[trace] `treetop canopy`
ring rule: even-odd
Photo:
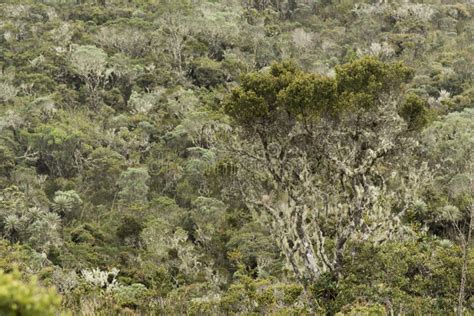
[[[324,75],[305,72],[290,60],[273,64],[270,68],[263,71],[249,73],[242,76],[241,85],[232,91],[226,101],[224,111],[242,125],[267,124],[273,121],[282,113],[286,113],[291,117],[308,119],[323,116],[335,116],[342,111],[367,110],[380,105],[383,99],[399,91],[413,76],[413,70],[400,63],[387,64],[373,57],[365,57],[336,67],[334,76]]]

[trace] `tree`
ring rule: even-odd
[[[56,214],[48,211],[47,208],[42,206],[38,197],[31,193],[21,192],[18,187],[13,186],[3,190],[0,196],[0,218],[1,230],[4,236],[8,238],[11,242],[19,242],[27,244],[38,251],[47,253],[52,247],[62,244],[59,232],[61,228],[61,218]]]
[[[3,221],[4,231],[4,235],[9,238],[12,243],[13,243],[17,242],[19,238],[19,234],[23,227],[21,219],[16,215],[15,214],[11,214],[11,215],[6,216]]]
[[[27,242],[34,249],[42,253],[47,253],[52,249],[62,244],[60,233],[62,226],[61,219],[58,214],[43,211],[35,208],[31,208],[25,219],[28,223],[26,232],[28,237]]]
[[[149,33],[139,28],[126,26],[112,27],[107,26],[100,29],[97,35],[97,40],[100,45],[106,49],[120,52],[132,57],[143,57],[150,51],[152,42]]]
[[[78,215],[77,213],[79,209],[83,202],[77,193],[73,189],[68,191],[59,191],[55,192],[55,195],[53,201],[53,210],[58,213],[62,216],[68,219],[72,218]]]
[[[70,177],[76,174],[78,170],[82,168],[84,150],[87,150],[83,143],[84,134],[79,130],[72,127],[69,123],[61,123],[57,122],[56,124],[43,124],[38,126],[32,131],[21,130],[27,138],[30,149],[36,152],[37,158],[38,172],[42,172],[46,171],[52,175],[64,177]]]
[[[183,64],[184,60],[183,51],[187,41],[190,34],[190,28],[186,19],[183,15],[182,11],[179,10],[175,12],[168,12],[163,15],[160,21],[162,25],[161,30],[165,38],[165,42],[171,55],[174,67],[180,76],[183,74]]]
[[[107,69],[107,54],[102,49],[89,45],[84,46],[76,46],[71,53],[69,60],[72,69],[85,83],[91,98],[91,104],[94,108],[98,106],[99,98],[98,90],[102,85],[106,83],[111,71]]]
[[[225,153],[239,162],[238,184],[248,207],[267,220],[289,265],[297,278],[304,282],[317,280],[323,273],[329,273],[336,279],[344,265],[346,246],[349,241],[366,240],[378,243],[408,231],[401,223],[401,219],[410,206],[411,198],[418,191],[409,186],[423,177],[411,168],[417,164],[409,159],[413,144],[408,133],[407,124],[399,114],[402,104],[400,91],[411,76],[411,70],[400,64],[386,64],[369,57],[336,67],[336,78],[306,73],[290,62],[275,64],[268,70],[245,75],[240,86],[232,91],[225,102],[224,110],[236,123],[236,137],[230,146],[225,146]],[[232,135],[228,135],[227,140],[232,140]],[[426,170],[420,165],[418,170]]]

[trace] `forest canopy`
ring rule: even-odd
[[[221,1],[99,0],[0,1],[0,315],[14,315],[424,315],[469,315],[474,313],[473,189],[474,107],[473,66],[474,5],[471,1],[231,0]]]

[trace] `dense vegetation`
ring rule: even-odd
[[[86,315],[224,314],[349,315],[469,315],[474,312],[474,253],[470,237],[474,221],[473,193],[474,141],[474,26],[472,1],[433,0],[410,3],[403,1],[304,0],[197,0],[191,1],[121,0],[2,0],[0,4],[0,315],[52,315],[59,313]]]

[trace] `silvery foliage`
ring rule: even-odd
[[[14,86],[7,82],[1,81],[0,82],[0,101],[3,102],[7,102],[13,99],[17,95],[18,91],[18,89]]]
[[[199,100],[192,91],[180,89],[175,94],[170,96],[166,104],[166,110],[171,114],[180,117],[180,123],[172,130],[165,134],[164,138],[169,146],[180,146],[185,143],[190,142],[197,148],[201,147],[211,149],[211,144],[215,143],[217,135],[222,132],[230,132],[230,126],[224,121],[214,116],[210,116],[208,112],[204,109],[199,108]]]
[[[145,93],[141,94],[135,91],[133,91],[129,99],[128,104],[133,114],[146,114],[152,110],[155,107],[160,95],[159,92]]]
[[[52,246],[53,247],[62,244],[59,232],[61,227],[61,220],[59,216],[39,207],[31,207],[25,210],[20,205],[19,210],[0,208],[0,222],[3,227],[3,235],[8,238],[13,239],[16,241],[22,241],[26,242],[34,249],[40,252],[48,252]],[[21,201],[15,201],[15,203],[22,204]],[[0,201],[4,201],[1,196]]]
[[[61,245],[63,241],[60,235],[60,231],[62,226],[61,219],[57,214],[50,212],[46,206],[41,204],[35,196],[34,192],[44,183],[45,177],[41,177],[31,173],[17,170],[10,175],[12,179],[17,184],[0,192],[0,225],[2,228],[0,233],[12,241],[19,241],[24,242],[37,251],[46,253],[53,247]]]
[[[165,221],[156,220],[149,223],[142,233],[141,236],[149,252],[155,255],[159,258],[167,258],[169,251],[172,250],[176,251],[178,260],[177,261],[177,267],[183,272],[190,275],[198,272],[201,268],[202,264],[195,250],[195,246],[190,242],[189,242],[187,233],[181,228],[177,228],[175,229]]]
[[[24,122],[24,120],[18,113],[11,110],[7,110],[0,119],[0,131],[1,131],[6,128],[11,128],[15,130],[19,128]]]
[[[146,33],[139,29],[133,28],[122,28],[107,26],[105,26],[100,28],[100,29],[96,36],[98,44],[108,50],[114,50],[132,57],[141,57],[147,54],[151,50],[151,46],[148,44],[151,42]]]
[[[58,110],[55,102],[54,102],[50,96],[43,96],[45,97],[40,97],[36,98],[32,103],[31,101],[30,107],[33,111],[37,112],[41,117],[42,118],[46,120],[54,116],[57,111]]]
[[[410,19],[414,19],[423,22],[429,22],[433,16],[435,11],[431,5],[425,4],[413,4],[407,2],[403,3],[397,8],[392,7],[391,5],[386,3],[374,4],[361,3],[355,5],[352,11],[355,14],[360,18],[367,18],[373,16],[381,16],[386,14],[390,15],[398,21]]]
[[[28,209],[27,215],[22,216],[22,220],[25,224],[26,232],[29,236],[27,241],[34,249],[47,253],[52,247],[61,245],[63,242],[59,233],[62,225],[60,217],[56,214],[35,207]]]
[[[296,28],[291,34],[292,40],[295,46],[299,49],[305,50],[306,49],[310,49],[314,44],[313,39],[315,34],[306,32],[303,28]]]
[[[201,197],[194,202],[194,206],[197,214],[196,219],[198,221],[197,236],[200,246],[190,241],[186,231],[180,227],[175,226],[162,219],[157,219],[150,221],[142,232],[141,237],[145,244],[148,252],[164,262],[167,262],[184,274],[191,276],[195,276],[199,273],[205,274],[207,280],[210,280],[216,291],[225,283],[225,278],[217,271],[213,267],[213,262],[207,258],[203,258],[203,251],[198,247],[208,247],[213,246],[209,243],[215,228],[208,224],[217,216],[224,218],[221,213],[226,209],[222,202],[212,199]],[[176,258],[170,261],[168,257],[170,252],[176,253]],[[179,282],[179,280],[174,281]]]
[[[366,49],[362,50],[358,49],[358,55],[361,56],[367,55],[377,57],[381,59],[383,59],[391,57],[395,54],[395,50],[393,48],[390,44],[386,42],[381,42],[383,43],[373,43]]]
[[[384,4],[380,5],[375,5],[364,3],[359,3],[361,4],[356,4],[352,10],[352,12],[358,16],[358,17],[362,18],[375,15],[379,15],[384,13],[391,8],[389,6]]]
[[[57,290],[61,293],[66,294],[71,292],[74,288],[78,286],[79,282],[79,277],[75,271],[66,272],[62,269],[55,269],[53,272],[52,276],[52,280]]]
[[[162,52],[170,53],[173,62],[178,74],[183,74],[183,51],[187,42],[189,41],[189,36],[191,32],[191,27],[189,19],[181,12],[165,13],[157,20],[154,23],[162,35],[160,45],[155,45],[155,54],[159,55]]]
[[[474,179],[474,161],[473,157],[474,139],[472,136],[474,132],[474,109],[467,108],[460,112],[453,112],[449,114],[441,120],[432,123],[422,134],[422,140],[426,148],[426,151],[432,161],[436,162],[437,166],[436,172],[432,182],[435,187],[446,192],[448,198],[447,203],[460,199],[466,199],[472,204],[472,194]],[[462,219],[464,210],[459,210],[456,206],[448,204],[437,210],[437,216],[439,220],[456,221]]]
[[[78,207],[83,203],[81,199],[77,193],[73,189],[68,191],[59,191],[55,192],[55,195],[53,199],[53,210],[57,212],[66,214]]]
[[[66,47],[72,43],[72,39],[74,34],[74,29],[71,23],[64,22],[56,28],[50,31],[51,36],[55,44],[56,45],[54,49],[55,49],[57,53],[65,52],[68,50],[64,47]]]
[[[9,4],[11,5],[6,5],[2,7],[3,8],[5,17],[10,18],[28,18],[30,15],[31,6],[20,4],[22,5]]]
[[[3,34],[3,36],[5,40],[5,41],[9,42],[14,40],[14,36],[12,32],[8,31],[5,31]]]
[[[105,84],[112,73],[113,69],[107,67],[107,61],[108,57],[106,53],[101,49],[91,45],[72,45],[69,60],[72,70],[84,80],[88,89],[92,92],[95,92],[101,85]]]
[[[90,270],[87,269],[81,270],[81,275],[83,279],[92,286],[95,287],[105,289],[106,291],[110,291],[114,289],[119,286],[119,282],[115,279],[119,272],[119,269],[113,268],[109,271],[103,271],[98,268]]]
[[[407,4],[403,5],[395,11],[393,16],[398,20],[413,19],[420,20],[418,21],[426,22],[430,21],[435,12],[431,6],[424,4]]]
[[[447,91],[443,89],[439,92],[439,96],[437,98],[433,97],[429,97],[428,100],[430,107],[437,108],[442,106],[443,102],[449,101],[451,98],[451,94]]]
[[[397,101],[389,98],[378,108],[371,112],[345,114],[339,122],[322,119],[314,126],[308,126],[303,122],[294,122],[291,128],[282,132],[268,132],[263,146],[258,137],[229,135],[234,141],[224,149],[240,161],[235,181],[247,205],[262,222],[270,226],[279,247],[287,260],[288,266],[300,280],[317,279],[322,273],[339,271],[346,245],[351,242],[369,241],[377,245],[387,240],[411,238],[415,234],[401,222],[404,215],[419,197],[423,182],[430,177],[430,171],[426,163],[413,161],[411,153],[418,143],[405,135],[406,124],[397,112]]]

